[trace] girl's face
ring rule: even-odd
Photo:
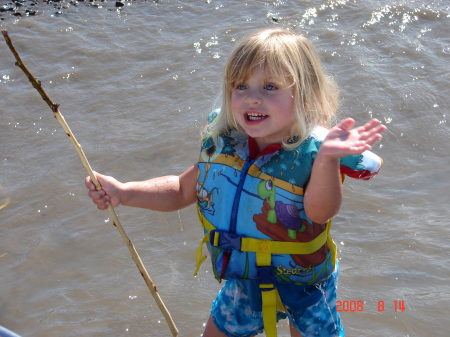
[[[237,122],[249,136],[254,137],[261,151],[268,144],[280,143],[284,137],[290,136],[290,132],[294,122],[294,101],[291,88],[269,76],[267,78],[264,65],[260,65],[255,67],[249,78],[241,82],[237,82],[232,90],[231,99],[231,106],[233,115]]]

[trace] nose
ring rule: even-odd
[[[263,97],[261,94],[260,90],[259,90],[257,88],[251,89],[250,89],[247,91],[246,102],[252,105],[257,105],[262,103],[263,101]]]

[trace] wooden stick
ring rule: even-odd
[[[82,162],[85,169],[97,188],[97,190],[101,190],[101,186],[93,172],[93,171],[82,149],[59,110],[59,104],[53,103],[42,87],[41,82],[36,79],[25,66],[13,45],[6,30],[2,30],[2,33],[11,51],[17,60],[16,65],[19,66],[26,75],[34,87],[49,106],[53,112],[55,117],[62,127],[74,146]],[[174,337],[178,336],[178,331],[171,316],[159,295],[159,294],[133,244],[124,230],[111,204],[108,209],[114,223],[128,247],[133,259],[146,283],[159,308],[164,316]]]

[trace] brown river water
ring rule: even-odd
[[[114,2],[60,3],[60,10],[50,3],[34,5],[38,12],[30,17],[1,13],[0,29],[7,29],[22,59],[60,108],[94,169],[123,181],[140,180],[167,174],[178,174],[197,160],[200,130],[210,109],[217,106],[222,67],[235,40],[253,29],[278,26],[302,32],[315,42],[328,72],[336,78],[341,90],[340,117],[351,116],[361,123],[373,116],[384,122],[390,129],[373,150],[386,161],[378,177],[368,182],[346,179],[344,204],[334,223],[333,236],[338,246],[341,270],[338,298],[342,303],[342,318],[348,336],[448,336],[450,328],[448,313],[450,300],[449,157],[450,128],[447,121],[450,105],[450,4],[446,1],[337,0],[333,1],[173,1],[129,1],[119,10]],[[2,37],[0,52],[0,324],[23,336],[172,336],[116,228],[112,224],[108,213],[97,210],[88,198],[84,184],[85,172],[73,147],[48,108],[17,66]],[[197,277],[193,277],[195,251],[202,234],[194,206],[170,214],[122,207],[115,209],[183,337],[201,336],[212,302],[219,288],[207,259]],[[279,336],[288,336],[287,322],[282,321],[279,328]]]

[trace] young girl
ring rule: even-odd
[[[99,209],[124,205],[162,211],[178,210],[196,202],[200,221],[206,234],[201,242],[207,244],[216,278],[227,280],[213,303],[210,317],[203,336],[253,336],[265,330],[267,337],[276,336],[276,320],[288,317],[291,324],[291,336],[345,336],[335,304],[338,273],[335,245],[330,235],[331,219],[337,214],[342,202],[342,174],[368,180],[379,171],[382,159],[368,151],[387,128],[374,119],[354,129],[354,120],[347,118],[329,130],[324,127],[329,125],[337,108],[337,90],[333,82],[324,74],[319,58],[310,41],[304,37],[282,29],[266,29],[249,35],[234,49],[225,67],[222,107],[211,113],[204,131],[200,156],[197,163],[178,176],[166,176],[139,182],[122,183],[111,177],[96,174],[103,189],[98,191],[88,176],[86,182],[90,196]],[[197,254],[197,270],[203,259],[201,245]]]

